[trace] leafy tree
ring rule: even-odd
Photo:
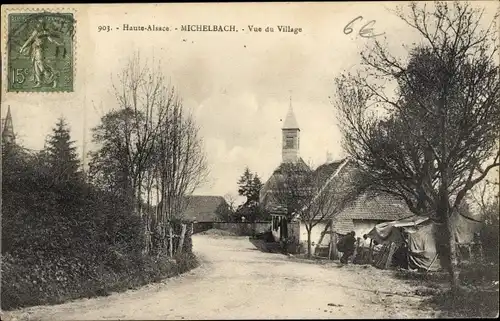
[[[376,190],[390,193],[403,199],[415,214],[428,216],[437,221],[445,223],[436,244],[443,264],[449,272],[452,289],[458,289],[459,281],[455,268],[457,263],[456,247],[450,217],[457,214],[464,198],[475,185],[485,178],[489,171],[499,165],[498,129],[500,125],[500,93],[499,68],[493,57],[498,54],[497,31],[493,24],[486,28],[482,28],[484,10],[477,9],[468,3],[436,2],[432,8],[415,3],[410,4],[408,14],[402,9],[398,11],[398,16],[421,35],[423,41],[412,48],[405,60],[400,60],[389,53],[384,45],[377,40],[374,47],[362,54],[363,66],[357,75],[345,74],[337,79],[337,105],[340,117],[345,149],[367,174],[371,186]],[[389,83],[395,84],[397,89],[392,96],[386,89]]]
[[[100,188],[116,195],[120,195],[126,197],[133,193],[132,188],[132,177],[134,169],[128,148],[127,141],[135,140],[135,133],[126,129],[139,127],[134,122],[141,121],[142,117],[135,118],[132,111],[129,108],[116,111],[112,111],[102,117],[100,124],[93,128],[93,142],[101,145],[98,150],[89,152],[90,159],[89,168],[89,177],[91,182]]]

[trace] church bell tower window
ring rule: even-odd
[[[285,141],[285,149],[294,149],[295,147],[295,137],[291,136],[286,136]]]

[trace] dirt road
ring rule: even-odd
[[[434,312],[422,310],[419,305],[422,298],[412,294],[413,289],[401,281],[391,278],[389,272],[377,270],[371,267],[353,266],[338,267],[335,263],[325,265],[301,262],[280,254],[261,253],[245,238],[219,238],[197,235],[193,237],[195,250],[203,262],[201,266],[183,275],[137,289],[104,297],[78,300],[61,305],[33,307],[4,313],[4,320],[27,320],[140,319],[214,319],[327,318],[391,318],[432,317]]]

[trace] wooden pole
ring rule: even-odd
[[[184,245],[184,240],[186,232],[186,224],[182,224],[181,226],[182,226],[180,238],[178,246],[177,253],[182,253],[183,243]]]
[[[332,259],[337,259],[339,257],[337,247],[337,234],[333,232],[333,229],[332,231]]]
[[[333,245],[334,247],[333,242],[333,231],[331,226],[330,228],[330,232],[329,230],[330,237],[329,248],[328,255],[328,259],[331,260],[332,260],[332,257]]]
[[[428,267],[427,267],[426,271],[427,273],[432,266],[436,259],[438,255],[437,252],[436,254]]]
[[[369,254],[369,263],[372,264],[373,262],[373,239],[370,239]]]
[[[173,229],[171,225],[171,223],[169,223],[169,257],[173,257]]]

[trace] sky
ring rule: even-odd
[[[2,102],[2,118],[10,105],[18,141],[26,148],[42,149],[44,141],[59,117],[64,117],[70,126],[72,137],[81,154],[97,148],[91,143],[91,128],[98,125],[103,114],[118,106],[112,89],[113,79],[124,68],[126,61],[137,51],[144,59],[161,59],[161,71],[177,89],[186,107],[194,113],[203,141],[211,174],[206,183],[194,192],[199,195],[237,195],[237,180],[247,166],[265,181],[281,161],[281,126],[291,102],[301,130],[301,143],[300,156],[307,162],[318,166],[325,162],[329,152],[334,160],[346,157],[341,146],[341,135],[338,129],[333,99],[335,77],[359,65],[359,52],[372,43],[374,39],[360,37],[357,31],[370,20],[375,21],[371,27],[378,33],[384,33],[390,50],[397,55],[403,55],[405,51],[401,45],[419,40],[415,32],[387,9],[394,9],[397,2],[353,3],[275,3],[163,4],[159,5],[149,4],[66,5],[53,10],[74,12],[76,21],[75,52],[75,91],[70,93],[8,93],[5,89],[5,72],[3,73]],[[175,28],[185,24],[197,24],[237,25],[238,32],[231,33],[191,32],[147,32],[123,31],[122,24],[137,25],[155,24]],[[277,32],[277,25],[286,25],[303,29],[299,34]],[[249,25],[262,27],[273,26],[276,32],[248,32]],[[357,16],[363,16],[353,26],[352,34],[344,34],[344,27]],[[121,28],[110,32],[98,32],[98,26],[108,26]],[[497,3],[490,1],[480,3],[495,10]],[[2,36],[6,27],[2,24]]]

